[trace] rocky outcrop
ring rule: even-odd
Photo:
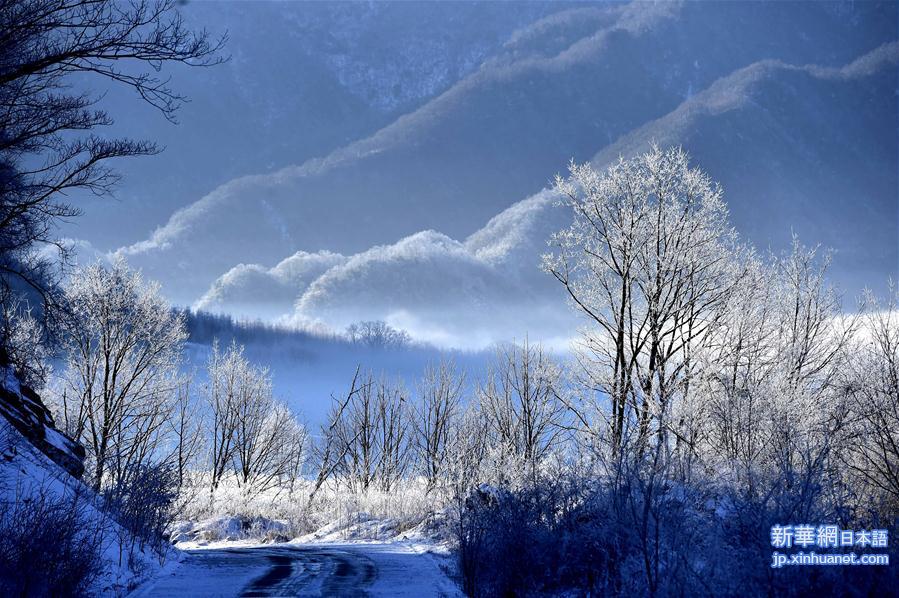
[[[79,479],[84,471],[85,448],[57,429],[50,413],[37,393],[27,386],[22,385],[10,366],[0,366],[0,414],[15,428],[38,449],[74,477]]]

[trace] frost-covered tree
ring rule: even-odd
[[[831,456],[846,420],[846,397],[842,387],[857,319],[843,312],[837,294],[826,282],[827,257],[794,241],[791,252],[765,261],[753,259],[715,328],[707,335],[697,353],[702,356],[704,417],[697,418],[706,430],[704,453],[710,462],[729,470],[747,501],[762,495],[802,500],[800,490],[820,488],[823,461]],[[784,489],[771,495],[773,487]]]
[[[783,256],[760,258],[741,245],[729,224],[721,190],[703,171],[691,167],[683,150],[652,148],[648,153],[616,164],[604,172],[573,164],[569,178],[557,180],[557,189],[573,212],[573,224],[553,237],[555,252],[544,259],[544,267],[564,286],[572,303],[589,321],[580,343],[582,396],[567,403],[579,425],[582,447],[595,454],[601,481],[609,487],[612,518],[630,525],[649,593],[684,582],[665,578],[687,558],[678,546],[694,541],[691,508],[722,496],[742,507],[731,516],[730,525],[748,532],[783,518],[799,520],[837,520],[847,507],[854,482],[833,464],[839,454],[858,467],[890,441],[868,443],[869,450],[846,450],[851,432],[865,427],[852,424],[851,401],[872,385],[847,375],[860,357],[851,351],[856,319],[843,313],[838,295],[826,280],[829,256],[795,242]],[[741,548],[756,568],[770,547],[754,544]],[[889,409],[866,410],[882,420],[869,431],[890,429],[883,416]],[[846,395],[846,378],[856,380],[854,394]]]
[[[860,495],[873,499],[866,504],[886,514],[899,512],[899,296],[891,283],[889,294],[885,301],[878,300],[870,291],[865,294],[859,333],[853,346],[854,356],[847,376],[846,389],[855,423],[848,428],[847,449],[842,455],[845,463],[867,490]]]
[[[177,476],[177,481],[179,488],[184,486],[190,467],[194,466],[203,446],[203,417],[198,399],[192,391],[193,376],[185,376],[179,381],[174,409],[169,422],[173,445],[170,458]]]
[[[158,285],[146,282],[120,260],[108,268],[98,264],[75,271],[64,293],[70,315],[65,321],[65,342],[66,366],[58,397],[65,429],[87,447],[92,484],[97,489],[108,482],[114,484],[129,472],[155,458],[155,453],[166,432],[166,423],[173,407],[182,345],[186,337],[183,320],[160,294]]]
[[[409,431],[409,415],[408,394],[403,383],[399,381],[390,382],[382,379],[377,388],[376,415],[376,424],[378,443],[378,460],[375,473],[380,490],[384,492],[391,492],[406,473],[409,465],[411,435]]]
[[[627,522],[637,531],[634,541],[649,592],[656,592],[662,583],[667,560],[679,558],[673,538],[684,524],[683,502],[672,502],[669,481],[691,479],[699,439],[705,431],[695,425],[705,406],[696,385],[702,374],[699,349],[722,316],[745,270],[720,187],[698,168],[691,167],[688,155],[681,148],[662,149],[654,145],[647,153],[618,162],[602,173],[590,165],[571,165],[568,178],[557,178],[556,189],[573,214],[572,225],[553,236],[554,252],[544,257],[544,267],[565,289],[572,304],[587,320],[579,346],[580,380],[584,396],[566,403],[575,416],[585,448],[597,457],[616,497],[614,517]]]
[[[333,480],[338,484],[345,484],[351,491],[366,493],[373,487],[389,493],[408,470],[410,456],[410,440],[407,392],[401,381],[377,380],[371,372],[362,375],[357,369],[347,396],[338,399],[333,397],[327,424],[322,427],[319,441],[314,450],[319,474],[312,495],[328,480]]]
[[[373,374],[369,372],[358,393],[352,399],[344,412],[345,417],[337,428],[341,444],[346,447],[340,451],[345,455],[342,467],[343,479],[355,491],[367,491],[374,483],[379,456],[378,447],[377,390]]]
[[[680,149],[653,149],[601,172],[588,165],[576,166],[556,186],[573,215],[573,224],[553,237],[555,251],[544,259],[544,267],[563,285],[572,304],[588,321],[578,345],[573,391],[558,396],[575,428],[531,476],[519,460],[497,458],[489,440],[500,439],[514,447],[515,411],[500,384],[486,385],[474,421],[484,424],[488,437],[476,468],[456,492],[462,572],[473,593],[556,591],[557,580],[580,569],[587,577],[569,586],[596,592],[693,595],[777,592],[781,578],[771,575],[768,529],[777,522],[828,521],[845,528],[895,527],[899,490],[899,382],[899,324],[894,293],[885,303],[867,295],[861,315],[846,313],[836,289],[827,281],[828,253],[795,240],[786,253],[761,257],[739,242],[728,221],[721,191]],[[865,591],[882,591],[896,582],[890,572],[857,577]],[[802,593],[846,579],[824,572],[818,580],[803,580]],[[552,539],[531,554],[516,547],[539,546],[542,538]],[[513,555],[485,565],[487,554]],[[551,571],[522,582],[532,571]]]
[[[223,354],[215,342],[207,365],[208,379],[204,392],[209,410],[207,427],[211,490],[215,490],[224,479],[232,475],[246,495],[265,491],[282,484],[291,486],[302,469],[307,442],[305,430],[290,410],[274,398],[271,377],[268,369],[253,364],[246,358],[243,347],[233,342]]]
[[[557,177],[556,188],[573,214],[572,225],[553,236],[554,253],[544,256],[544,268],[563,285],[573,305],[590,322],[582,340],[582,363],[588,366],[588,386],[609,399],[610,405],[601,415],[608,423],[611,450],[619,451],[630,429],[635,427],[639,442],[646,443],[650,435],[670,432],[666,418],[676,394],[688,392],[691,366],[691,344],[712,325],[739,278],[733,268],[736,236],[729,224],[721,189],[702,170],[690,167],[688,155],[681,148],[663,150],[655,146],[647,153],[628,160],[621,160],[602,173],[588,165],[571,165],[569,178]]]
[[[234,469],[238,483],[247,495],[266,491],[274,488],[291,486],[301,472],[306,445],[305,430],[288,407],[274,399],[270,393],[247,397],[247,402],[238,404],[238,422],[235,438]]]
[[[563,429],[564,403],[559,399],[561,370],[558,364],[540,346],[525,341],[522,345],[510,344],[500,346],[497,350],[485,383],[479,387],[478,394],[481,412],[496,443],[507,455],[519,458],[533,465],[549,453],[557,442]]]
[[[209,421],[207,425],[210,479],[211,490],[215,490],[228,472],[235,449],[234,439],[237,425],[235,404],[237,403],[246,363],[243,357],[243,350],[235,344],[231,345],[225,353],[221,352],[218,342],[214,341],[212,351],[207,363],[207,382],[203,389],[203,394],[209,410]]]
[[[5,352],[3,356],[15,370],[20,380],[35,389],[41,388],[46,381],[51,369],[49,363],[49,353],[45,340],[44,328],[37,318],[33,317],[31,308],[10,290],[0,288],[0,348]]]
[[[400,348],[409,344],[412,340],[407,332],[393,328],[383,321],[363,321],[349,325],[346,330],[346,336],[352,343],[374,348]]]
[[[361,368],[357,366],[347,393],[341,397],[331,396],[331,405],[326,422],[321,427],[318,441],[312,445],[312,455],[317,471],[315,481],[309,495],[310,502],[325,483],[331,478],[342,474],[347,457],[353,446],[354,437],[348,437],[349,429],[346,424],[348,416],[347,411],[350,405],[360,393],[364,392],[370,383],[360,376]]]
[[[453,437],[462,414],[462,398],[465,381],[464,373],[457,372],[453,362],[441,361],[437,366],[429,363],[418,385],[418,399],[413,407],[411,416],[414,435],[414,444],[419,470],[427,481],[427,487],[429,492],[435,489],[447,472],[448,460],[457,456],[452,454]]]

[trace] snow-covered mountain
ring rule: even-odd
[[[550,193],[539,191],[572,159],[604,165],[651,143],[683,144],[702,168],[723,184],[736,228],[759,247],[780,250],[795,230],[808,243],[835,247],[834,277],[851,293],[897,274],[897,219],[882,216],[897,210],[897,129],[895,4],[789,3],[643,3],[537,7],[527,14],[467,5],[461,21],[425,22],[426,34],[399,34],[381,46],[370,40],[418,9],[391,7],[376,15],[351,4],[318,20],[295,14],[319,50],[307,50],[328,66],[341,91],[333,97],[364,101],[370,114],[388,115],[392,122],[310,159],[229,180],[176,212],[147,238],[121,247],[117,252],[158,280],[173,300],[217,311],[340,327],[363,318],[385,319],[436,343],[480,345],[500,337],[537,331],[547,335],[571,325],[561,296],[537,267],[547,236],[567,222]],[[250,137],[246,142],[284,158],[286,153]],[[483,27],[467,37],[455,32],[476,22]],[[317,37],[324,22],[335,26],[332,37]],[[429,39],[443,26],[454,35]],[[245,6],[249,22],[260,14]]]
[[[215,278],[240,263],[261,263],[270,267],[298,250],[353,253],[429,228],[459,238],[475,232],[486,220],[522,197],[539,190],[571,158],[585,160],[628,133],[676,109],[680,103],[721,77],[762,59],[779,59],[787,63],[840,66],[894,38],[895,30],[883,22],[891,7],[810,4],[689,3],[682,5],[637,3],[630,5],[588,6],[554,14],[524,27],[511,36],[502,49],[439,96],[369,136],[326,155],[270,173],[234,179],[177,212],[148,238],[121,249],[132,261],[166,283],[169,293],[179,301],[196,300]]]
[[[165,70],[173,88],[190,99],[179,110],[177,126],[169,123],[153,109],[134,101],[133,92],[115,87],[104,91],[103,105],[117,122],[103,132],[155,140],[166,149],[160,155],[116,165],[123,176],[114,201],[83,197],[87,213],[65,232],[71,236],[90,239],[103,252],[136,241],[167,221],[173,212],[237,177],[270,172],[325,155],[385,127],[401,115],[414,110],[478,68],[481,62],[500,51],[515,30],[545,15],[567,8],[565,2],[527,2],[511,8],[495,3],[264,2],[186,2],[180,8],[187,26],[207,29],[213,37],[228,33],[224,54],[231,59],[213,68],[196,69],[175,65]],[[103,81],[87,80],[84,88],[95,94]]]
[[[734,220],[744,235],[763,249],[783,247],[795,231],[807,242],[836,247],[835,268],[849,290],[882,283],[897,263],[897,221],[881,217],[895,207],[897,153],[891,138],[895,131],[875,125],[894,119],[899,43],[892,42],[841,68],[790,65],[777,61],[764,61],[745,67],[692,96],[668,114],[633,131],[591,159],[601,169],[620,157],[645,151],[652,142],[684,145],[710,173],[720,173]],[[545,339],[571,327],[552,282],[537,269],[549,235],[565,225],[568,217],[550,192],[542,192],[513,205],[462,242],[433,231],[418,232],[393,244],[377,246],[349,257],[298,253],[268,272],[259,266],[239,266],[218,280],[200,302],[199,307],[248,315],[254,311],[252,296],[275,285],[290,292],[266,294],[269,313],[290,314],[296,299],[294,321],[320,320],[339,328],[358,318],[383,319],[438,344],[465,345],[508,334],[532,333]],[[833,118],[840,108],[850,108],[839,118]]]
[[[865,285],[884,289],[887,277],[899,273],[899,153],[896,91],[899,87],[899,41],[884,45],[841,68],[795,65],[775,60],[758,62],[718,81],[667,115],[634,131],[598,153],[592,161],[602,168],[621,155],[628,157],[645,150],[652,140],[664,145],[683,144],[702,167],[723,184],[732,219],[741,233],[762,249],[780,249],[788,245],[793,231],[807,244],[834,248],[833,269],[834,279],[849,293],[858,293]]]

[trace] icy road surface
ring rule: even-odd
[[[329,596],[462,596],[460,592],[431,555],[416,552],[402,545],[383,544],[280,545],[259,547],[235,547],[188,550],[184,560],[171,570],[139,587],[132,595],[136,597],[172,597],[185,596],[198,597]]]

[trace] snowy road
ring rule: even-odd
[[[132,596],[139,597],[169,597],[188,596],[194,597],[333,596],[461,596],[460,592],[445,575],[431,555],[418,553],[400,545],[384,544],[357,544],[287,545],[188,550],[185,559],[170,572],[141,586]]]

